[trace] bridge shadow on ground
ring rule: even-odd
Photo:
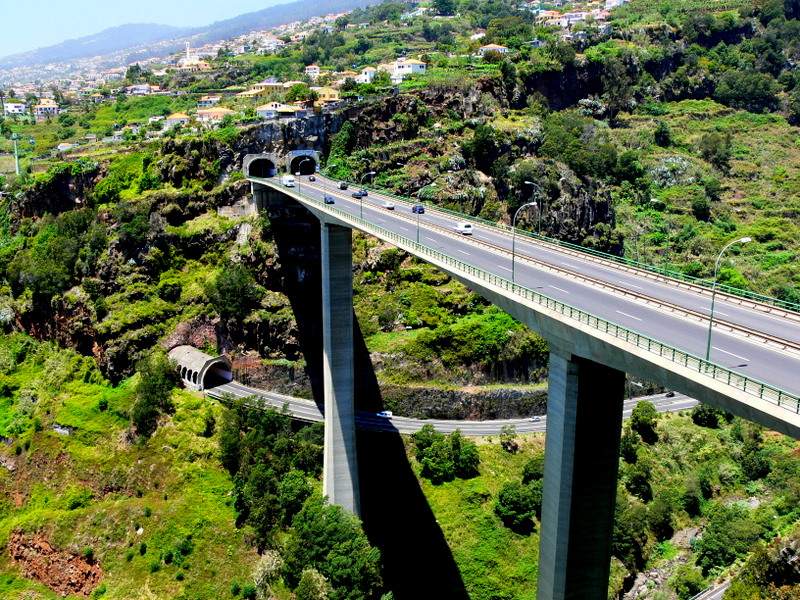
[[[469,596],[444,536],[409,464],[401,437],[393,434],[373,432],[359,432],[357,438],[362,514],[365,530],[371,543],[381,549],[385,583],[393,591],[395,600],[417,600],[421,598],[436,598],[440,600],[468,600]]]
[[[362,520],[370,543],[381,550],[386,587],[393,591],[395,600],[416,600],[420,598],[436,598],[440,600],[470,600],[450,549],[410,466],[399,434],[368,432],[357,432],[357,443]],[[319,222],[310,212],[288,197],[273,193],[266,206],[278,250],[282,288],[289,299],[298,329],[298,338],[306,363],[306,371],[311,381],[313,397],[319,401],[323,397],[322,336],[322,290]],[[366,344],[353,313],[354,341],[355,408],[374,412],[382,409],[381,393]]]

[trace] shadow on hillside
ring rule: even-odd
[[[435,598],[439,600],[469,600],[468,595],[450,549],[409,465],[400,435],[372,432],[359,432],[357,439],[362,512],[365,530],[372,544],[381,550],[386,586],[393,591],[395,600],[416,600],[420,598]]]
[[[409,465],[401,438],[397,434],[358,432],[357,439],[362,518],[370,543],[381,550],[386,587],[393,591],[395,600],[416,600],[421,597],[442,600],[470,600],[449,547]],[[297,335],[306,363],[306,371],[311,381],[313,397],[319,402],[323,395],[322,298],[320,242],[320,225],[316,218],[292,200],[275,193],[269,199],[267,209],[278,250],[281,286],[290,301],[297,325]],[[382,409],[381,393],[368,349],[353,312],[354,345],[355,409],[374,412]]]

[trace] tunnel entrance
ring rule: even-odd
[[[233,377],[230,359],[224,356],[213,357],[191,346],[184,345],[176,347],[169,351],[169,358],[174,362],[184,384],[191,389],[202,390],[231,381]]]
[[[310,175],[316,173],[317,162],[312,156],[299,156],[292,159],[290,163],[290,172],[294,174],[299,173],[302,175]]]
[[[277,173],[277,169],[275,164],[272,160],[264,158],[258,158],[249,163],[247,176],[250,176],[263,178],[274,177]]]

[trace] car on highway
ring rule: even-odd
[[[362,196],[368,196],[368,190],[364,188],[361,188],[360,192]]]
[[[314,181],[316,180],[314,175],[310,175],[308,178],[308,180],[313,182]]]
[[[355,190],[351,195],[356,198],[360,198],[366,195],[367,194],[363,194],[362,191],[358,190]]]
[[[465,235],[472,235],[473,231],[473,227],[472,223],[466,222],[460,222],[455,225],[454,230],[458,233]]]
[[[327,204],[333,204],[335,203],[335,199],[331,196],[325,196],[324,199],[324,203]]]
[[[385,208],[389,210],[393,210],[395,209],[395,205],[393,202],[389,201],[384,201],[383,204],[383,208]]]
[[[381,418],[392,418],[393,416],[393,412],[388,410],[386,410],[376,413],[377,414],[375,415]]]
[[[541,421],[541,417],[539,416],[534,416],[527,419],[531,422],[537,422]]]
[[[424,214],[425,210],[424,206],[420,205],[416,205],[412,207],[412,213],[417,214]]]
[[[339,185],[339,189],[344,190],[348,189],[348,184],[345,182],[340,182]]]

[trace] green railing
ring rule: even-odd
[[[618,256],[547,237],[540,234],[517,229],[516,236],[545,241],[551,244],[584,254],[593,256],[637,269],[659,274],[691,284],[710,289],[712,285],[712,281],[691,276],[680,272]],[[752,301],[770,305],[792,312],[800,313],[800,305],[768,296],[722,284],[718,282],[716,286],[718,292],[747,299]],[[436,211],[450,215],[461,221],[469,220],[487,226],[511,232],[511,226],[468,215],[437,206],[431,205]],[[411,199],[378,189],[365,188],[389,197],[414,204],[422,204],[425,202]],[[339,180],[328,177],[334,181]]]
[[[735,372],[596,316],[476,267],[393,232],[352,215],[342,210],[266,180],[265,182],[291,195],[300,196],[306,201],[318,205],[341,220],[367,233],[407,248],[415,254],[474,280],[479,280],[487,284],[514,294],[523,300],[559,314],[656,355],[667,359],[679,365],[796,413],[800,413],[800,398],[778,388]]]

